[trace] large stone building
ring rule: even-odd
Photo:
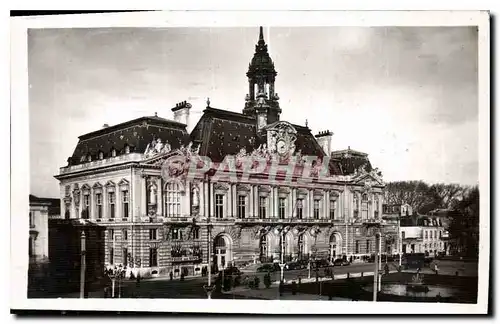
[[[29,214],[29,235],[28,250],[30,263],[44,263],[49,261],[49,245],[48,241],[49,225],[49,218],[58,218],[60,214],[60,200],[58,199],[37,197],[33,195],[29,195],[29,201],[30,205]]]
[[[105,260],[106,264],[127,263],[143,274],[180,273],[199,274],[209,261],[218,268],[240,263],[316,258],[358,257],[375,252],[375,238],[367,226],[379,223],[382,214],[383,184],[379,172],[371,168],[366,154],[350,150],[335,152],[330,158],[331,132],[321,132],[314,137],[309,128],[280,120],[281,109],[275,83],[277,73],[268,52],[261,29],[259,39],[247,73],[249,87],[242,113],[213,108],[208,100],[206,109],[190,134],[186,131],[192,105],[184,101],[173,107],[174,121],[155,116],[140,118],[82,135],[68,163],[56,177],[60,181],[62,210],[65,218],[79,218],[105,227]]]

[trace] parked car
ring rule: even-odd
[[[300,263],[296,262],[290,262],[286,264],[285,267],[286,270],[297,270],[302,269],[302,265]]]
[[[279,270],[279,265],[277,264],[263,264],[257,268],[257,272],[273,272]]]
[[[350,262],[348,260],[340,259],[336,259],[333,263],[334,266],[345,266],[350,265]]]
[[[319,268],[328,267],[329,265],[328,261],[323,259],[318,259],[320,260],[316,260],[310,265],[314,268]]]
[[[235,276],[242,275],[242,272],[236,267],[234,265],[223,270],[224,276]],[[223,271],[221,270],[218,272],[220,273]]]

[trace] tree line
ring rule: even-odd
[[[430,212],[437,209],[446,209],[448,218],[448,229],[450,237],[456,248],[456,252],[468,256],[477,256],[479,243],[479,190],[478,186],[466,186],[458,184],[447,184],[441,183],[433,184],[429,184],[423,181],[397,181],[387,183],[384,193],[384,199],[386,204],[409,204],[417,214],[427,215]]]

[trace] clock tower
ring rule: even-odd
[[[245,108],[243,110],[243,114],[256,117],[257,121],[257,128],[260,130],[267,125],[279,121],[281,110],[278,103],[279,98],[277,93],[275,93],[275,78],[277,74],[274,67],[272,60],[269,55],[267,47],[263,37],[263,29],[261,26],[258,43],[255,47],[255,52],[249,67],[247,74],[249,85],[249,91],[246,96]]]

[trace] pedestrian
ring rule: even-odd
[[[173,273],[171,270],[169,274],[170,280],[173,280]]]
[[[282,296],[284,292],[284,284],[282,280],[281,280],[279,284],[279,290],[280,296]]]
[[[437,263],[435,263],[434,266],[434,270],[436,275],[438,275],[438,271],[439,271]]]

